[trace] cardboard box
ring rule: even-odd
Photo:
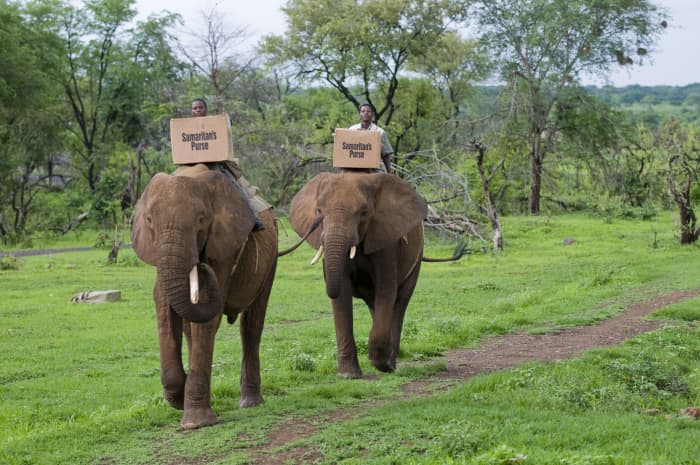
[[[170,120],[170,129],[173,163],[178,164],[188,164],[206,162],[224,161],[233,156],[230,120],[227,114],[213,116],[182,118],[174,118]]]
[[[333,166],[341,168],[368,168],[377,169],[380,167],[381,155],[381,135],[379,131],[359,130],[353,130],[342,128],[336,128],[334,136],[333,159]]]

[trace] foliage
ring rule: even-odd
[[[10,254],[4,255],[0,258],[0,270],[18,270],[19,268],[18,260],[16,256]]]
[[[62,172],[50,169],[59,164],[63,145],[59,129],[60,122],[55,113],[61,109],[60,94],[61,90],[52,79],[50,68],[60,50],[54,37],[32,26],[31,22],[22,17],[18,6],[3,0],[0,4],[0,40],[3,44],[1,54],[3,65],[0,70],[0,241],[5,244],[23,240],[27,223],[37,208],[37,199],[41,192],[60,186],[66,180],[61,178]]]
[[[598,87],[592,86],[586,87],[586,91],[609,104],[623,109],[638,120],[643,119],[646,123],[659,122],[669,116],[675,116],[689,123],[699,123],[700,115],[697,110],[700,103],[700,84],[690,84],[685,86],[650,86],[630,85],[619,88],[608,86]]]
[[[377,109],[374,117],[381,126],[390,125],[398,108],[396,95],[402,85],[401,73],[407,69],[409,59],[427,55],[446,32],[449,23],[464,14],[464,2],[439,0],[373,0],[360,3],[353,0],[292,0],[283,9],[288,18],[289,28],[283,37],[267,37],[263,50],[270,56],[273,63],[292,65],[294,74],[304,77],[305,81],[314,84],[324,82],[334,88],[357,109],[362,102],[371,102]]]
[[[665,15],[651,2],[644,0],[622,3],[615,0],[602,1],[594,0],[484,0],[475,2],[475,10],[480,33],[499,65],[500,78],[512,88],[512,101],[522,105],[522,117],[527,123],[525,138],[529,142],[530,176],[529,210],[531,214],[539,214],[543,166],[547,154],[552,151],[557,135],[562,129],[556,125],[556,105],[566,99],[567,92],[578,89],[582,77],[599,72],[607,73],[613,64],[628,65],[635,63],[630,55],[646,56],[656,37],[665,25]]]

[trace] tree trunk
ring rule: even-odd
[[[492,238],[494,251],[499,250],[503,250],[503,244],[502,231],[498,214],[491,198],[489,183],[489,178],[484,170],[483,163],[486,151],[486,147],[482,144],[474,141],[473,144],[477,150],[477,167],[481,179],[485,205],[484,209],[491,223],[493,230],[493,234]]]
[[[543,163],[539,137],[536,137],[531,156],[531,176],[530,185],[529,208],[531,215],[540,215],[540,210],[541,182],[542,168]]]
[[[693,209],[690,206],[690,202],[677,202],[679,207],[680,225],[681,229],[680,244],[690,244],[696,242],[700,231],[696,230],[696,225],[697,219]]]

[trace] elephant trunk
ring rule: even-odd
[[[326,286],[326,291],[329,298],[334,299],[340,295],[341,287],[347,273],[346,269],[348,262],[350,250],[355,244],[340,231],[334,231],[332,228],[326,232],[324,243],[324,271]],[[344,224],[344,221],[336,224]]]
[[[187,259],[187,253],[182,241],[173,240],[168,244],[168,252],[158,261],[157,270],[163,290],[172,309],[184,319],[197,323],[202,323],[212,320],[222,309],[222,299],[217,278],[212,268],[203,262],[195,265],[199,286],[198,299],[192,298],[190,287],[194,272],[191,261]]]

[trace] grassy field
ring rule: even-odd
[[[592,351],[578,359],[548,364],[530,364],[454,385],[433,376],[444,367],[443,353],[452,348],[473,347],[486,337],[521,329],[538,333],[553,327],[589,324],[617,314],[628,304],[675,290],[700,288],[699,247],[678,245],[675,216],[664,212],[654,221],[604,220],[581,216],[503,218],[505,252],[473,254],[456,263],[425,263],[408,311],[397,373],[378,374],[365,357],[370,315],[360,302],[356,302],[355,328],[365,380],[342,380],[335,375],[335,342],[331,309],[324,292],[321,267],[307,265],[313,254],[307,245],[280,259],[261,347],[263,406],[238,410],[240,351],[238,328],[223,324],[217,337],[212,384],[212,404],[222,423],[190,433],[179,429],[179,413],[162,400],[152,288],[155,269],[140,263],[131,250],[121,250],[117,264],[106,265],[107,249],[1,260],[0,291],[0,464],[252,464],[251,447],[266,444],[267,433],[293,420],[316,425],[316,433],[299,442],[312,450],[305,463],[334,464],[700,464],[698,445],[700,423],[678,414],[681,408],[700,405],[700,298],[669,306],[651,317],[667,321],[664,329],[635,338],[619,346]],[[86,290],[120,289],[121,302],[96,305],[70,303],[71,296]],[[401,385],[414,380],[425,380],[432,395],[403,399]],[[49,247],[94,245],[96,233],[71,235],[61,242],[40,244]],[[426,256],[449,256],[452,244],[428,239]],[[281,249],[297,239],[287,227],[280,228]],[[338,409],[352,409],[346,421],[326,421]],[[657,415],[643,414],[653,408]]]

